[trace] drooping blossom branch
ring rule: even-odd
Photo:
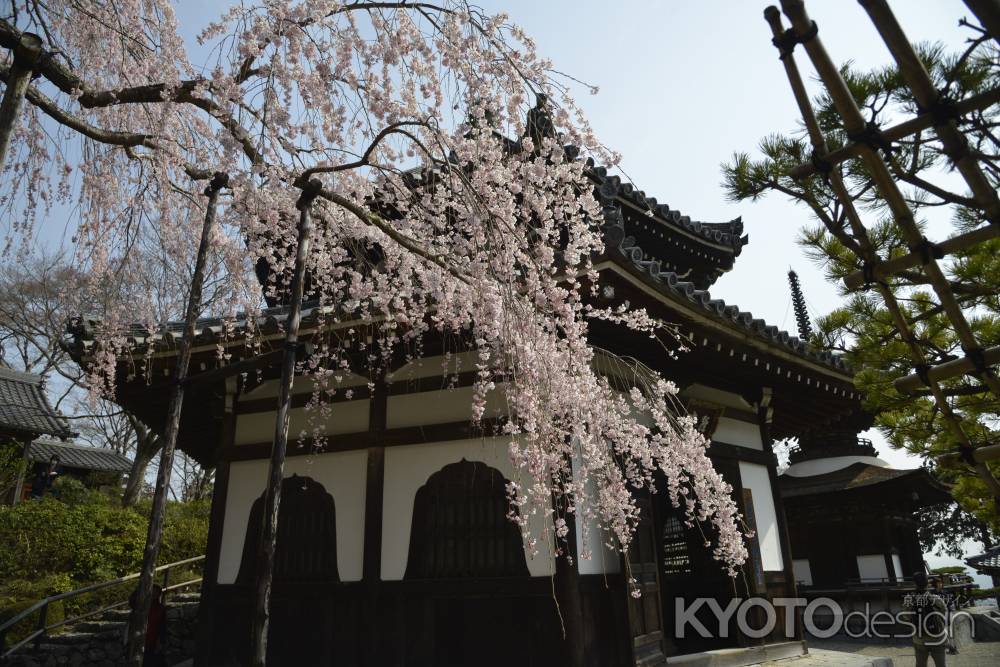
[[[285,299],[295,255],[297,183],[317,177],[324,187],[313,207],[316,227],[309,256],[307,297],[328,308],[329,345],[303,366],[320,379],[343,372],[335,347],[355,341],[341,326],[355,320],[373,323],[379,354],[371,354],[370,365],[384,364],[385,352],[433,336],[460,336],[477,352],[474,416],[499,419],[517,475],[510,489],[512,516],[528,531],[528,516],[552,514],[554,496],[575,515],[598,523],[613,547],[627,549],[638,518],[636,494],[664,474],[670,500],[683,507],[690,522],[714,526],[716,556],[732,569],[746,558],[734,503],[704,452],[706,443],[673,399],[677,389],[659,377],[639,388],[623,388],[597,371],[587,325],[595,316],[654,336],[660,324],[641,311],[596,309],[587,304],[588,285],[598,284],[592,260],[604,251],[600,208],[593,196],[584,156],[613,164],[550,63],[537,55],[533,41],[503,16],[487,16],[465,4],[295,2],[286,0],[236,6],[200,35],[215,60],[202,69],[189,64],[169,3],[161,0],[123,0],[116,3],[52,0],[41,14],[24,6],[0,26],[0,46],[28,28],[46,37],[50,54],[28,99],[33,108],[16,139],[21,159],[9,163],[0,197],[21,222],[7,232],[30,236],[34,223],[53,202],[73,203],[81,212],[75,238],[81,262],[97,280],[112,276],[126,283],[142,271],[129,252],[139,238],[152,239],[173,262],[190,264],[197,227],[190,180],[192,170],[228,172],[232,193],[219,214],[224,227],[212,237],[213,269],[230,309],[217,314],[232,322],[239,311],[253,317],[262,305],[253,267],[266,267],[265,297],[275,304]],[[127,350],[127,330],[137,317],[154,330],[158,308],[138,296],[107,317],[93,368],[96,384],[113,393],[114,369]],[[260,345],[251,329],[244,346]],[[491,414],[490,400],[504,407]]]

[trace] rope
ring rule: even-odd
[[[985,359],[984,350],[982,347],[967,349],[963,348],[967,359],[972,363],[975,368],[975,374],[978,376],[988,372],[988,366]]]
[[[810,156],[811,163],[816,171],[826,176],[832,171],[833,167],[832,163],[825,159],[814,149]]]
[[[935,260],[944,258],[944,253],[940,246],[931,242],[923,235],[920,242],[910,247],[911,252],[915,254],[920,254],[922,260],[922,264],[926,266]]]
[[[929,371],[931,366],[925,363],[916,365],[915,371],[918,376],[923,384],[928,387],[932,387],[933,386],[932,382],[929,377]]]
[[[962,461],[971,467],[975,467],[977,463],[974,456],[975,449],[970,446],[960,444],[957,451]]]
[[[773,37],[772,42],[779,51],[779,58],[782,60],[793,53],[794,49],[797,44],[805,44],[813,39],[818,33],[818,26],[816,22],[812,21],[809,30],[804,34],[800,36],[795,32],[794,28],[788,28],[779,36]]]
[[[882,133],[878,125],[873,121],[868,121],[865,125],[865,129],[861,131],[847,134],[848,138],[853,142],[863,144],[868,146],[874,150],[882,150],[888,153],[892,151],[891,142],[888,141]]]

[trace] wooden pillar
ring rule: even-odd
[[[363,559],[364,609],[366,636],[364,642],[364,664],[372,667],[383,664],[379,627],[379,593],[381,577],[381,565],[384,489],[384,464],[385,458],[384,441],[387,419],[387,405],[388,393],[384,374],[376,380],[370,401],[369,420],[369,430],[375,444],[367,449],[367,464]]]
[[[892,543],[890,527],[890,518],[887,516],[883,516],[881,522],[881,532],[883,556],[885,561],[887,574],[890,585],[895,585],[898,583],[892,558]]]
[[[229,483],[230,459],[235,441],[237,414],[236,408],[242,389],[242,380],[237,375],[226,379],[222,431],[216,458],[216,471],[211,504],[209,528],[198,613],[198,623],[194,664],[198,667],[211,664],[210,659],[215,638],[215,622],[218,616],[215,606],[215,594],[218,584],[218,575]]]
[[[777,473],[777,459],[767,465],[781,548],[785,581],[784,597],[797,597],[797,584],[795,579],[793,557],[790,540],[790,535]],[[770,405],[772,391],[766,387],[762,393],[762,398],[758,405],[758,421],[761,439],[765,451],[769,451],[773,454],[773,440],[770,434],[770,427],[773,411]],[[802,640],[802,608],[795,607],[794,639]]]
[[[570,515],[560,510],[556,515],[565,517],[569,531],[566,536],[566,546],[571,562],[564,556],[556,557],[554,581],[556,598],[565,631],[564,643],[567,659],[566,664],[571,667],[584,667],[586,657],[586,637],[582,607],[576,538],[576,515]],[[564,511],[566,501],[557,501]]]

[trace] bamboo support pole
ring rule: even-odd
[[[996,0],[964,0],[967,7],[973,12],[990,35],[1000,44],[1000,1]]]
[[[826,88],[849,136],[862,136],[868,129],[865,120],[838,69],[826,51],[819,37],[814,37],[804,42],[804,47]],[[889,207],[895,221],[912,251],[916,252],[926,243],[902,194],[884,161],[873,146],[857,141],[860,145],[860,156],[868,168],[874,183]],[[923,269],[966,354],[982,349],[961,309],[955,299],[944,273],[933,256],[928,256]],[[782,0],[781,4],[792,25],[793,33],[801,38],[811,34],[814,24],[809,18],[802,0]],[[1000,382],[992,371],[986,369],[980,373],[981,381],[989,387],[991,392],[1000,398]]]
[[[252,629],[252,666],[262,667],[266,666],[270,605],[284,464],[287,447],[290,411],[306,270],[312,231],[310,209],[314,200],[321,190],[321,182],[315,179],[304,184],[301,195],[296,205],[300,212],[297,234],[297,246],[291,286],[291,298],[286,323],[284,352],[282,361],[278,403],[263,517],[263,526],[256,583],[255,610]]]
[[[142,666],[147,624],[153,583],[164,523],[166,504],[183,404],[185,381],[189,367],[197,317],[201,308],[205,269],[208,258],[208,251],[215,222],[217,203],[220,191],[228,185],[228,175],[217,172],[204,192],[208,199],[186,307],[184,328],[179,347],[174,382],[171,390],[163,443],[144,553],[135,606],[130,614],[125,659],[125,664],[135,667]]]
[[[3,169],[12,136],[18,125],[20,117],[20,110],[34,70],[42,56],[42,39],[33,33],[25,32],[20,35],[19,41],[13,49],[13,63],[6,81],[6,88],[0,106],[0,172]]]
[[[855,290],[860,288],[870,281],[877,282],[882,281],[897,273],[923,264],[924,256],[922,251],[907,254],[870,267],[870,276],[866,276],[864,271],[857,271],[846,276],[842,281],[848,289]],[[943,257],[964,250],[973,246],[1000,236],[1000,225],[990,224],[953,237],[934,245],[934,249]]]
[[[915,117],[881,130],[883,136],[887,142],[899,141],[920,131],[931,128],[934,124],[935,114],[931,112],[925,112]],[[969,97],[953,105],[953,113],[960,116],[984,109],[1000,102],[1000,86]],[[860,152],[857,144],[851,143],[830,152],[824,157],[824,162],[831,165],[836,165],[849,159],[858,157]],[[799,180],[818,173],[817,165],[812,162],[805,162],[791,169],[789,173],[793,178]]]
[[[972,454],[975,463],[982,464],[992,461],[1000,460],[1000,445],[989,445],[975,449]],[[959,465],[965,462],[959,453],[949,453],[937,457],[937,462],[941,465],[948,467]]]
[[[893,57],[904,80],[911,90],[920,108],[929,111],[937,111],[939,115],[933,127],[942,144],[944,151],[968,185],[977,205],[991,224],[1000,226],[1000,198],[975,159],[970,152],[967,140],[957,127],[953,110],[946,105],[946,101],[934,85],[927,71],[906,36],[886,0],[858,0],[867,12]]]
[[[965,356],[957,359],[939,364],[928,369],[926,374],[929,381],[938,382],[962,375],[976,373],[975,364]],[[925,385],[918,373],[895,379],[893,383],[898,392],[906,394],[914,394]],[[983,359],[986,365],[990,366],[1000,364],[1000,346],[995,346],[984,350]]]
[[[792,52],[782,51],[781,58],[785,68],[787,77],[817,156],[823,158],[827,151],[824,137],[820,128]],[[879,260],[872,246],[866,229],[843,182],[839,167],[832,168],[829,175],[831,187],[844,209],[861,253],[861,259],[873,266],[879,266]],[[880,293],[895,325],[906,343],[911,356],[918,365],[926,365],[926,358],[923,351],[916,342],[908,323],[894,295],[886,285],[879,283],[875,286]],[[932,382],[930,388],[950,429],[963,447],[972,447],[971,443],[958,418],[950,408],[940,386]],[[765,9],[764,16],[770,26],[777,46],[785,33],[778,8],[772,6]],[[980,465],[977,470],[996,497],[1000,499],[1000,484],[984,465]],[[836,237],[844,233],[840,230],[829,228]],[[810,41],[817,41],[814,36]]]

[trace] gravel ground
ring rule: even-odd
[[[895,667],[915,667],[914,648],[909,644],[890,644],[886,643],[872,644],[838,640],[808,640],[809,647],[851,653],[860,655],[888,657],[893,659]],[[979,642],[963,647],[958,655],[947,655],[946,667],[1000,667],[1000,642]]]

